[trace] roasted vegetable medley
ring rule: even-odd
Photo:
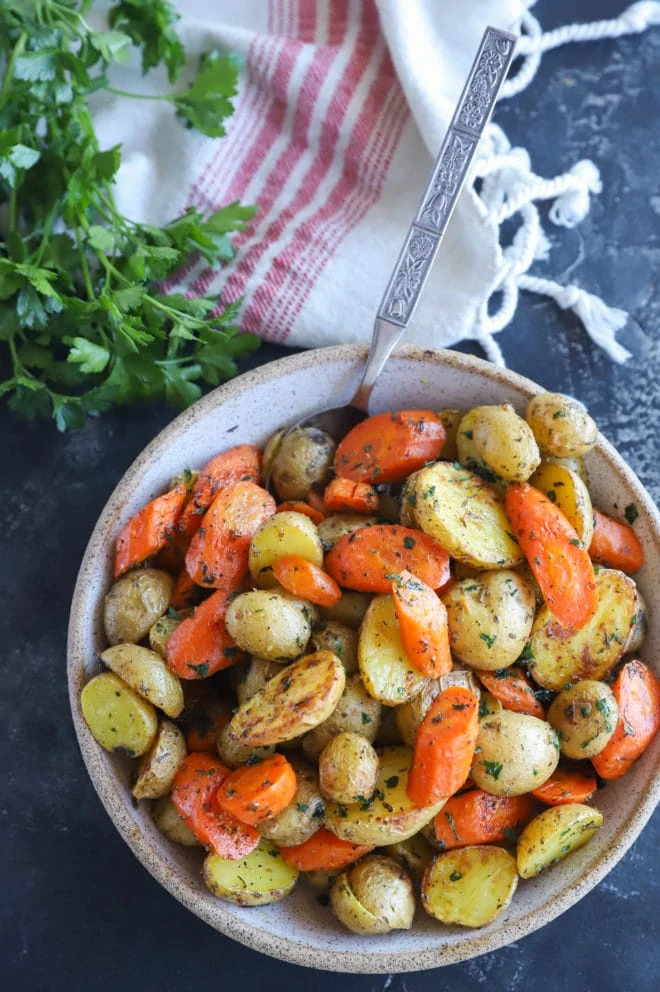
[[[411,927],[417,901],[440,924],[481,927],[505,911],[521,879],[534,878],[589,841],[602,824],[597,791],[629,770],[660,727],[660,682],[640,656],[647,624],[645,604],[632,576],[644,565],[632,504],[618,521],[592,507],[583,457],[598,440],[595,423],[575,400],[549,392],[532,398],[523,419],[510,405],[384,413],[362,422],[337,444],[319,429],[299,428],[270,437],[263,452],[247,443],[220,453],[198,471],[187,470],[125,525],[115,541],[115,583],[106,595],[104,669],[84,686],[82,714],[101,747],[136,758],[133,797],[153,804],[154,821],[170,842],[204,849],[202,876],[211,893],[244,907],[281,900],[303,876],[349,931],[364,935]]]

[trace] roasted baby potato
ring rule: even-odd
[[[300,608],[299,601],[293,601],[278,592],[262,590],[254,590],[239,595],[230,603],[225,616],[225,624],[228,632],[239,647],[251,654],[264,659],[286,662],[303,654],[311,634],[311,613]]]
[[[422,881],[421,891],[422,903],[428,914],[444,924],[456,924],[468,927],[481,927],[493,921],[509,904],[517,887],[518,879],[515,859],[503,848],[487,845],[474,845],[438,854],[426,871]]]
[[[618,706],[612,690],[603,682],[592,680],[583,680],[558,693],[550,707],[547,714],[548,721],[559,734],[561,752],[567,757],[577,759],[589,759],[600,753],[614,734],[618,718]]]
[[[498,482],[496,475],[479,455],[474,440],[474,425],[480,411],[486,407],[475,407],[464,414],[457,428],[456,439],[457,461],[464,467],[474,472],[486,480]]]
[[[540,452],[530,426],[518,415],[509,403],[499,406],[481,406],[473,422],[473,441],[478,456],[496,475],[505,480],[522,482],[527,481],[540,463]]]
[[[588,476],[585,464],[583,458],[579,456],[566,457],[562,458],[544,453],[542,456],[542,465],[549,464],[559,465],[568,469],[578,475],[581,480],[588,486]]]
[[[594,519],[593,508],[587,486],[576,472],[556,462],[543,462],[529,480],[531,484],[546,494],[558,507],[574,528],[580,540],[588,548],[592,540],[594,529]]]
[[[105,598],[104,607],[104,625],[107,638],[111,645],[128,642],[137,643],[145,637],[154,623],[165,614],[169,606],[173,588],[173,578],[167,573],[158,569],[144,568],[130,571],[116,581]]]
[[[415,898],[412,882],[402,867],[390,858],[377,854],[370,854],[341,874],[332,888],[330,895],[331,905],[336,917],[351,931],[360,935],[383,934],[396,929],[411,929],[415,908]]]
[[[638,588],[637,590],[637,606],[635,614],[633,616],[633,626],[624,650],[624,654],[635,654],[639,652],[645,641],[648,631],[648,609],[645,601]]]
[[[328,718],[338,704],[345,687],[345,671],[338,658],[330,652],[322,651],[304,657],[285,668],[252,697],[240,706],[228,726],[233,736],[252,746],[261,746],[280,743],[294,738],[318,725]]]
[[[326,650],[332,651],[342,662],[347,674],[352,674],[358,670],[358,634],[349,627],[335,621],[324,621],[318,626],[314,628],[308,645],[313,651]]]
[[[173,804],[171,794],[160,796],[154,807],[153,816],[157,827],[171,842],[190,847],[200,847],[200,843],[189,828],[180,817]]]
[[[489,716],[496,715],[501,712],[503,708],[502,703],[489,693],[483,690],[482,690],[480,695],[479,710],[479,719],[483,719]]]
[[[363,803],[372,795],[378,778],[379,764],[377,753],[369,741],[363,734],[352,732],[343,732],[332,738],[323,750],[319,758],[319,779],[322,792],[327,798],[343,804]]]
[[[358,662],[363,683],[370,695],[386,706],[395,706],[405,702],[421,691],[428,680],[411,665],[402,643],[392,595],[374,597],[365,616],[360,630],[358,646]]]
[[[121,678],[141,696],[164,711],[169,716],[175,718],[182,712],[184,704],[183,690],[179,678],[169,670],[161,657],[149,649],[130,643],[111,646],[101,653],[100,657],[104,664]]]
[[[265,660],[261,658],[252,657],[236,684],[236,693],[239,704],[244,703],[263,687],[273,677],[281,671],[281,664],[278,662]]]
[[[270,472],[273,483],[280,499],[285,500],[304,499],[314,483],[324,485],[331,473],[336,445],[332,438],[326,433],[316,427],[296,427],[286,433],[281,440],[270,463]]]
[[[398,863],[416,880],[420,882],[426,869],[435,855],[435,851],[421,831],[406,840],[390,845],[385,848],[387,854]]]
[[[221,730],[217,738],[217,751],[222,762],[230,768],[234,769],[251,761],[271,757],[275,750],[275,744],[259,747],[245,742],[239,737],[234,734],[228,722]]]
[[[379,522],[376,516],[352,513],[336,513],[328,516],[318,524],[318,534],[323,544],[324,548],[328,549],[344,536],[366,527],[372,526]]]
[[[156,799],[169,793],[179,764],[187,753],[184,736],[179,728],[171,721],[161,721],[156,738],[150,750],[139,760],[136,771],[137,777],[131,793],[137,799]]]
[[[343,590],[341,599],[333,606],[320,608],[321,618],[326,621],[334,621],[342,624],[354,630],[358,629],[373,598],[371,594],[348,590]]]
[[[456,582],[442,598],[447,609],[450,647],[453,654],[467,664],[483,670],[498,670],[513,664],[521,654],[529,637],[534,619],[536,603],[533,592],[519,573],[509,570],[484,573]]]
[[[154,706],[136,692],[118,676],[111,672],[105,672],[96,676],[85,685],[81,694],[81,704],[82,714],[94,738],[106,750],[134,757],[140,756],[150,749],[156,737],[158,722]]]
[[[316,761],[325,747],[337,734],[345,732],[356,732],[362,734],[371,744],[375,740],[380,726],[382,713],[380,703],[371,696],[365,689],[359,674],[354,674],[347,677],[345,687],[337,706],[327,720],[320,724],[305,735],[302,744],[304,755],[311,760]]]
[[[167,653],[167,644],[170,636],[183,620],[182,616],[176,618],[169,616],[161,616],[148,631],[150,649],[166,661]]]
[[[261,906],[281,900],[293,889],[299,874],[298,870],[285,862],[278,850],[270,841],[262,840],[256,848],[245,858],[238,860],[231,860],[222,858],[215,854],[209,854],[205,859],[202,873],[205,884],[213,894],[239,906]]]
[[[599,810],[582,804],[572,803],[548,808],[529,822],[520,835],[517,850],[517,871],[522,878],[532,878],[549,869],[571,852],[581,847],[589,841],[603,823],[603,817]]]
[[[316,525],[307,515],[293,511],[283,511],[270,517],[259,526],[252,539],[249,552],[249,569],[254,582],[261,588],[272,588],[278,585],[272,569],[273,564],[277,559],[287,555],[296,554],[320,568],[323,563],[323,548]]]
[[[292,758],[291,762],[296,773],[297,786],[295,795],[291,803],[280,813],[276,816],[260,822],[256,827],[266,839],[277,844],[281,847],[295,846],[309,839],[323,824],[325,805],[321,793],[317,769],[313,765]]]
[[[565,458],[585,455],[595,444],[598,437],[598,427],[579,402],[569,396],[547,392],[536,395],[529,401],[526,412],[526,418],[542,451],[553,456]]]
[[[457,442],[457,434],[464,412],[456,409],[446,408],[438,411],[438,416],[442,423],[445,430],[445,440],[442,449],[441,454],[442,460],[453,461],[458,460]]]
[[[521,795],[529,792],[541,785],[552,775],[558,763],[559,755],[559,742],[557,733],[547,722],[532,716],[503,709],[501,712],[480,720],[476,751],[470,775],[477,786],[494,795]]]
[[[441,690],[440,682],[436,679],[426,679],[421,689],[406,702],[394,708],[393,713],[402,743],[414,748],[419,728],[430,706]]]
[[[520,548],[510,535],[510,527],[501,499],[496,490],[477,475],[452,463],[438,462],[417,472],[413,491],[415,498],[414,516],[420,529],[435,539],[455,559],[481,569],[510,568],[521,563],[523,558]]]

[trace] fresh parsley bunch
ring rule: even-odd
[[[88,96],[99,89],[114,91],[107,79],[108,66],[127,61],[132,45],[141,51],[143,72],[164,63],[171,83],[176,83],[186,58],[174,27],[178,16],[167,0],[119,0],[110,9],[108,30],[95,31],[86,20],[92,0],[0,0],[0,66],[4,65],[0,96],[0,392],[11,409],[29,418],[52,416],[60,430],[81,426],[87,415],[97,415],[112,405],[164,399],[181,408],[199,397],[202,383],[215,385],[236,372],[235,357],[257,346],[257,340],[235,328],[236,304],[219,311],[216,298],[185,299],[182,295],[161,293],[158,285],[195,255],[214,266],[234,256],[229,234],[242,229],[256,210],[234,203],[206,217],[192,208],[163,227],[132,223],[117,211],[112,189],[120,161],[120,147],[101,150],[89,115]],[[224,120],[231,114],[239,67],[237,59],[214,51],[203,58],[196,78],[186,89],[155,98],[170,101],[184,124],[215,138],[224,135]]]

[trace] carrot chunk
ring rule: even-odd
[[[418,530],[390,524],[378,524],[343,536],[333,546],[325,557],[325,569],[340,585],[353,590],[386,594],[390,593],[393,577],[400,575],[402,571],[409,571],[432,589],[438,589],[450,579],[449,558],[447,552],[429,536]]]
[[[244,656],[226,630],[224,619],[232,594],[219,589],[195,608],[193,615],[183,620],[170,636],[167,643],[167,666],[182,679],[201,679],[209,677],[222,669],[230,667],[242,660]]]
[[[418,731],[407,786],[407,795],[418,806],[430,805],[451,796],[463,786],[469,774],[475,750],[478,730],[478,700],[474,693],[460,686],[449,686],[433,701]]]
[[[447,611],[443,603],[433,589],[426,585],[410,572],[403,570],[399,578],[391,583],[395,609],[404,648],[412,665],[423,674],[438,678],[450,672],[452,667],[452,661],[449,644]]]
[[[344,478],[336,478],[329,483],[324,492],[323,501],[328,512],[348,512],[369,514],[378,512],[379,507],[379,496],[374,487],[366,483],[357,482]]]
[[[217,495],[222,489],[239,481],[258,481],[261,463],[261,452],[256,446],[245,444],[230,449],[215,456],[202,468],[191,491],[190,498],[182,514],[178,524],[179,531],[191,538],[198,530],[202,522],[202,517]]]
[[[195,707],[191,716],[188,721],[188,730],[186,734],[186,745],[189,752],[206,752],[217,757],[217,740],[220,733],[231,718],[232,714],[229,706],[216,702],[212,702],[205,706]]]
[[[317,566],[298,555],[287,555],[275,560],[272,567],[274,576],[283,587],[295,596],[305,599],[317,605],[327,607],[335,605],[343,596],[340,588],[333,578]]]
[[[286,862],[302,871],[328,871],[339,870],[354,862],[372,849],[371,847],[351,843],[337,837],[326,828],[322,826],[311,838],[298,845],[280,848],[280,853]]]
[[[172,594],[170,605],[176,610],[181,610],[188,609],[197,605],[200,601],[203,595],[203,591],[190,577],[183,567],[177,577]]]
[[[630,573],[638,571],[644,563],[644,555],[642,547],[632,527],[608,516],[594,508],[594,531],[589,550],[590,557],[595,563]]]
[[[325,513],[306,502],[297,500],[290,500],[279,504],[276,508],[275,513],[291,511],[301,513],[309,517],[313,522],[317,524],[321,522],[325,519]]]
[[[176,525],[182,510],[186,497],[186,492],[184,486],[178,486],[150,502],[128,521],[117,537],[115,547],[114,574],[115,578],[120,577],[129,567],[142,562],[162,549],[173,539]]]
[[[505,669],[494,671],[476,671],[475,673],[484,686],[506,709],[521,713],[525,713],[545,720],[545,710],[535,695],[532,682],[526,675],[521,667],[513,665]]]
[[[434,827],[437,840],[443,849],[449,850],[463,846],[485,844],[505,839],[508,831],[524,825],[534,814],[534,804],[530,795],[510,796],[494,796],[478,788],[450,798],[434,819]]]
[[[366,419],[353,428],[338,445],[335,458],[335,469],[338,477],[371,484],[403,482],[410,474],[420,468],[427,462],[436,460],[439,456],[445,439],[445,429],[438,415],[428,410],[409,410],[380,414]]]
[[[592,759],[593,766],[600,777],[609,780],[621,777],[647,748],[660,727],[660,681],[644,663],[636,658],[624,664],[612,688],[618,705],[619,715],[614,734],[602,751]]]
[[[221,784],[213,800],[214,809],[232,814],[245,823],[255,825],[280,813],[292,802],[296,791],[297,783],[295,771],[283,755],[277,754],[253,765],[245,765],[232,772]]]
[[[585,803],[597,789],[597,780],[592,771],[587,771],[582,768],[576,769],[559,766],[548,780],[542,785],[532,791],[532,795],[537,799],[550,806],[562,805],[572,803]]]

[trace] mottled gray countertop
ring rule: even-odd
[[[5,673],[0,692],[0,725],[4,737],[1,812],[4,857],[0,933],[5,988],[17,990],[89,989],[98,992],[205,989],[231,982],[233,987],[274,990],[334,989],[412,992],[442,988],[448,992],[548,990],[567,992],[651,992],[659,987],[660,959],[658,948],[660,818],[656,816],[621,863],[590,895],[552,924],[512,946],[461,965],[406,976],[354,977],[317,973],[269,960],[213,932],[177,903],[141,867],[113,829],[86,776],[71,725],[64,678],[66,621],[77,568],[94,521],[116,482],[141,448],[173,415],[165,408],[114,412],[72,435],[56,435],[49,426],[28,427],[0,413],[3,458],[0,509],[4,601],[0,621]],[[660,29],[642,36],[567,48],[548,54],[532,87],[498,109],[496,118],[514,142],[528,146],[537,172],[551,176],[587,156],[600,166],[605,189],[578,230],[555,230],[550,260],[535,271],[561,275],[629,310],[633,316],[621,339],[634,354],[627,366],[616,366],[592,344],[576,320],[539,297],[524,297],[514,322],[499,338],[509,365],[552,389],[568,391],[582,399],[658,501],[660,374],[658,268],[660,252]],[[625,0],[541,0],[536,9],[545,26],[620,13]],[[254,365],[285,352],[266,347],[250,360]]]

